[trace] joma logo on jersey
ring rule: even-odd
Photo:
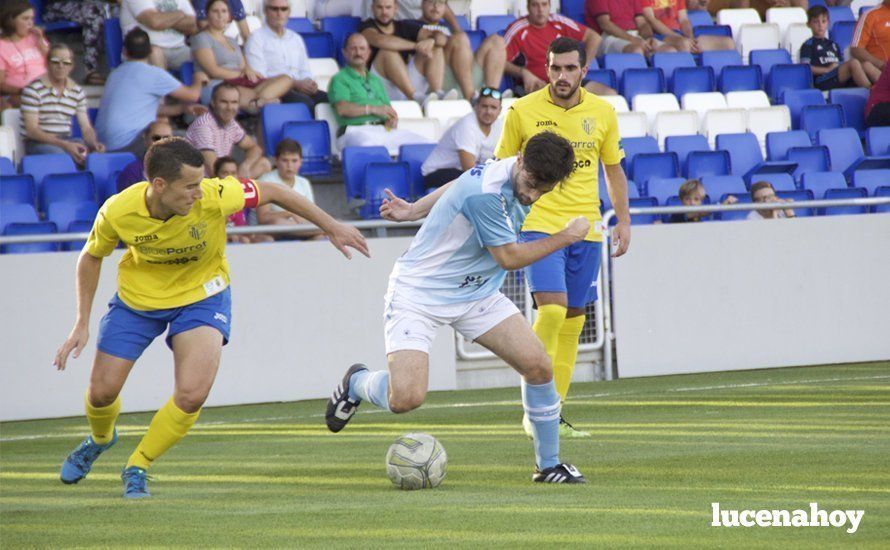
[[[189,227],[189,232],[190,236],[196,240],[201,240],[204,236],[206,232],[207,226],[206,222],[200,222],[199,224],[193,225]]]
[[[155,234],[148,235],[138,235],[134,237],[134,242],[138,243],[159,240],[159,237]]]
[[[537,121],[536,123],[536,127],[542,127],[549,126],[558,127],[558,125],[556,122],[549,120],[546,120],[542,121]]]

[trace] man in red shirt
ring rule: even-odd
[[[548,80],[546,65],[547,50],[551,42],[557,38],[565,36],[583,42],[589,60],[596,57],[602,39],[597,33],[567,17],[557,14],[551,14],[550,0],[527,0],[528,15],[513,22],[507,29],[505,36],[507,54],[506,73],[520,83],[525,93],[530,93],[544,87]],[[585,81],[584,88],[597,95],[618,95],[615,90],[597,82]]]
[[[890,69],[886,63],[878,80],[874,83],[870,89],[869,97],[865,109],[866,120],[864,124],[868,127],[879,126],[890,126]]]
[[[639,30],[646,26],[641,0],[585,0],[585,23],[595,31],[601,34],[603,38],[597,53],[598,57],[610,53],[635,53],[648,56],[656,52],[676,52],[675,48],[653,38],[641,38]]]

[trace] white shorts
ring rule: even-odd
[[[416,350],[429,354],[437,330],[440,326],[449,325],[469,340],[474,340],[487,332],[509,317],[520,312],[514,303],[500,292],[474,302],[442,305],[426,305],[416,304],[394,292],[389,292],[386,297],[384,316],[385,344],[387,354],[404,350]]]

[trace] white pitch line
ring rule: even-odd
[[[686,392],[787,385],[803,385],[816,383],[890,379],[890,375],[871,376],[840,378],[830,378],[775,382],[754,383],[672,388],[665,389],[664,392]],[[306,415],[269,417],[201,422],[198,426],[207,425],[242,424],[283,420],[295,420],[324,417],[322,413]],[[424,405],[423,410],[469,407],[482,407],[508,405],[519,405],[519,400],[504,400],[498,401]],[[61,438],[74,438],[73,434],[40,434],[5,437],[0,437],[0,442],[7,442]],[[631,391],[629,392],[603,392],[588,394],[577,394],[572,397],[582,399],[646,394],[653,392],[643,391]],[[363,415],[389,412],[382,409],[376,409],[363,412]]]

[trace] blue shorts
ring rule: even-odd
[[[169,326],[166,343],[172,350],[172,338],[177,334],[201,326],[209,326],[218,330],[223,336],[223,346],[228,342],[230,332],[231,312],[231,298],[230,287],[221,292],[190,305],[175,308],[146,311],[135,310],[126,305],[116,293],[110,301],[108,310],[100,322],[97,346],[99,350],[110,355],[133,361],[137,360],[152,341]]]
[[[573,308],[584,308],[588,303],[598,300],[597,282],[601,261],[601,242],[581,241],[559,250],[525,268],[525,273],[531,292],[557,292],[567,294],[567,306]],[[546,238],[549,234],[538,232],[521,232],[519,242],[529,242]]]

